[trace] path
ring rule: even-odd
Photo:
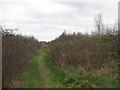
[[[45,67],[42,59],[42,55],[40,55],[38,59],[39,70],[40,72],[41,84],[41,88],[51,88],[52,86],[50,81],[51,81],[49,77],[48,73]]]
[[[51,88],[56,87],[56,83],[53,82],[50,77],[49,72],[47,68],[44,63],[44,57],[43,59],[44,54],[40,49],[36,54],[31,57],[28,63],[28,67],[27,65],[26,70],[17,77],[16,80],[14,80],[11,86],[11,87],[18,88]]]

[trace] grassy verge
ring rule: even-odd
[[[56,87],[71,88],[79,88],[83,87],[88,88],[88,87],[97,88],[117,88],[118,85],[116,84],[118,83],[116,79],[117,77],[117,75],[112,75],[110,74],[102,76],[92,76],[94,75],[91,75],[95,73],[91,72],[84,73],[84,70],[73,70],[75,69],[71,70],[73,69],[60,68],[54,65],[52,61],[52,59],[51,61],[45,52],[43,48],[41,51],[43,55],[43,57],[44,63],[49,73],[49,75],[52,81],[55,82],[56,86]],[[102,70],[100,70],[98,71],[102,73]],[[92,73],[90,76],[89,73]]]
[[[63,74],[65,74],[63,70],[58,68],[59,67],[56,67],[53,63],[48,57],[44,50],[44,49],[45,48],[41,49],[42,54],[42,58],[43,62],[45,65],[45,67],[49,75],[51,82],[53,82],[54,88],[63,88],[61,87],[65,88],[66,87],[63,83],[62,85],[62,82],[65,77],[65,75]]]
[[[23,75],[19,75],[18,81],[20,81],[20,88],[39,88],[40,86],[40,78],[39,67],[37,61],[40,54],[40,49],[36,54],[31,57],[28,63],[28,65],[25,71],[23,71],[25,72],[21,74]]]

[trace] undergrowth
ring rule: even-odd
[[[20,83],[20,88],[24,87],[25,88],[39,88],[40,86],[40,78],[39,67],[37,61],[40,53],[40,49],[36,54],[31,57],[28,63],[28,65],[25,71],[23,71],[25,72],[21,74],[23,75],[20,75],[19,79]]]
[[[96,70],[98,71],[96,72],[94,71],[89,71],[87,72],[82,69],[76,70],[78,69],[62,68],[61,68],[55,65],[52,61],[53,60],[50,60],[48,56],[45,52],[44,49],[42,49],[43,55],[44,53],[43,57],[44,63],[49,73],[49,75],[52,81],[55,82],[56,82],[56,86],[58,87],[65,88],[117,88],[118,86],[117,77],[118,79],[117,74],[100,75],[96,75],[98,74],[96,73],[99,72],[99,74],[103,74],[101,73],[104,72],[104,69],[102,69]],[[110,66],[109,68],[107,68],[109,72],[109,69],[111,69]]]

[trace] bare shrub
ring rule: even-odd
[[[75,34],[69,34],[63,33],[61,36],[50,43],[48,45],[48,50],[46,50],[46,51],[53,62],[57,65],[63,67],[68,67],[79,68],[81,67],[85,69],[86,70],[90,70],[104,67],[106,63],[111,62],[116,62],[117,60],[117,35],[108,35],[96,36],[98,35],[93,36],[87,35],[83,35],[79,33]]]
[[[3,32],[2,41],[2,67],[3,65],[2,72],[3,70],[2,74],[3,78],[2,76],[3,80],[2,79],[3,83],[3,88],[5,87],[9,87],[9,82],[10,84],[11,80],[15,78],[17,74],[21,72],[21,70],[22,72],[24,68],[28,61],[28,58],[38,50],[39,47],[40,49],[40,45],[39,42],[35,39],[33,38],[35,37],[28,37],[20,35],[15,35],[12,33],[8,33],[11,31],[6,31],[8,32]]]

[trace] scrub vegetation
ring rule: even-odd
[[[118,88],[118,83],[119,77],[118,64],[119,57],[118,50],[118,32],[117,27],[109,28],[104,28],[105,26],[102,22],[102,17],[100,13],[95,19],[95,28],[96,30],[90,34],[74,33],[68,33],[64,31],[61,35],[54,40],[51,41],[46,43],[47,42],[40,42],[36,39],[33,37],[28,37],[20,35],[14,33],[15,30],[11,29],[5,29],[1,27],[0,28],[2,32],[2,60],[3,69],[2,67],[3,83],[2,81],[3,88],[19,87],[20,88]]]

